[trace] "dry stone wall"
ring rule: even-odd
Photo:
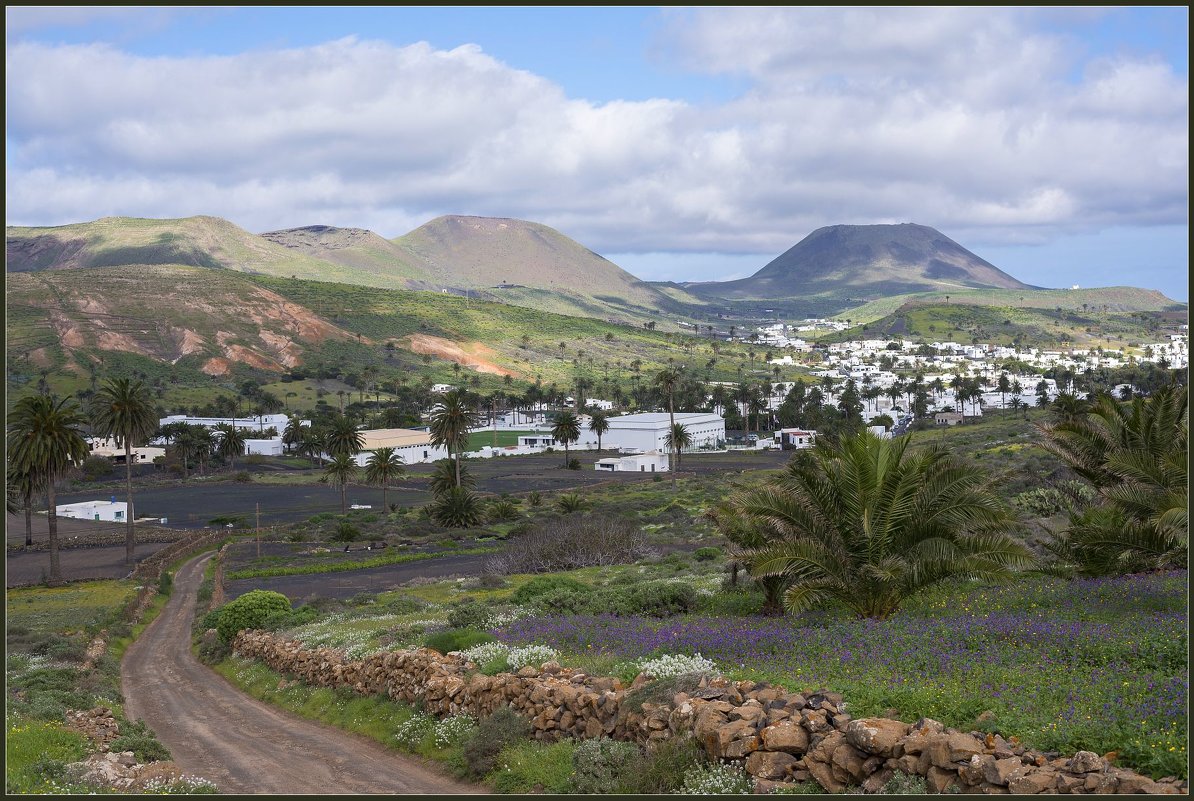
[[[1174,780],[1156,781],[1112,764],[1095,753],[1081,752],[1071,757],[1037,751],[1000,736],[958,731],[926,718],[911,724],[884,718],[851,719],[839,694],[821,690],[793,694],[768,684],[704,678],[692,693],[677,693],[661,703],[637,702],[631,692],[649,681],[641,674],[628,689],[616,678],[590,676],[551,662],[493,676],[481,675],[459,654],[442,655],[430,649],[390,652],[350,661],[336,649],[309,649],[266,632],[242,630],[234,642],[233,651],[316,687],[349,687],[360,694],[380,694],[409,703],[421,701],[426,712],[442,716],[465,713],[480,719],[507,705],[532,722],[534,738],[547,741],[604,736],[645,745],[675,737],[693,735],[712,758],[740,762],[761,791],[811,779],[834,794],[850,786],[876,793],[898,772],[924,777],[930,792],[976,792],[990,794],[1089,793],[1187,793],[1187,783]]]

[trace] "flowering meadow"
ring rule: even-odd
[[[1188,776],[1188,576],[1186,571],[1089,580],[1032,577],[997,586],[961,582],[945,585],[911,600],[889,621],[859,620],[826,611],[778,618],[735,615],[690,615],[662,619],[637,616],[582,615],[526,617],[493,631],[509,645],[545,643],[561,651],[562,657],[599,654],[626,659],[673,654],[701,654],[732,678],[765,680],[792,690],[827,688],[842,692],[854,717],[888,714],[910,721],[925,715],[955,727],[999,732],[1044,750],[1116,752],[1119,763],[1156,776]]]

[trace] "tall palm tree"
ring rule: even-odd
[[[443,395],[432,410],[429,429],[432,444],[447,448],[456,465],[456,486],[460,488],[460,455],[468,445],[469,429],[478,425],[478,416],[468,403],[462,392],[458,390],[451,390]]]
[[[158,423],[151,389],[141,381],[124,378],[114,378],[105,382],[92,398],[91,420],[93,431],[100,436],[113,438],[118,446],[123,445],[125,453],[127,510],[126,518],[126,564],[133,564],[135,543],[133,492],[131,482],[132,449],[134,445],[146,442],[156,429]]]
[[[1149,399],[1137,398],[1129,403],[1119,403],[1106,395],[1096,398],[1086,416],[1037,427],[1045,437],[1040,444],[1096,487],[1103,503],[1072,518],[1060,548],[1072,568],[1086,575],[1123,573],[1185,565],[1188,549],[1188,388],[1168,386],[1156,391]]]
[[[665,368],[656,374],[654,382],[656,386],[667,399],[669,416],[669,431],[675,426],[674,410],[674,394],[681,381],[680,372],[674,368]],[[669,464],[669,468],[673,473],[673,482],[675,466]]]
[[[244,430],[230,423],[221,423],[216,425],[215,430],[220,436],[216,451],[217,455],[230,461],[230,470],[235,471],[235,458],[244,453],[247,436]]]
[[[319,466],[323,466],[322,455],[325,449],[324,431],[320,428],[310,426],[303,429],[301,433],[298,448],[299,453],[312,460],[318,460]]]
[[[341,493],[341,509],[343,515],[347,512],[346,499],[346,486],[357,474],[358,468],[353,456],[346,453],[339,453],[330,461],[324,469],[325,476],[339,485]]]
[[[767,536],[769,542],[746,553],[753,577],[782,576],[789,582],[784,601],[790,611],[801,611],[826,600],[838,600],[861,617],[885,619],[898,610],[902,600],[935,583],[954,576],[990,579],[1008,575],[1013,569],[1031,565],[1031,554],[1019,540],[1007,533],[1017,522],[1012,514],[989,487],[990,476],[934,447],[907,454],[908,438],[884,441],[865,431],[837,442],[819,439],[815,447],[798,455],[781,475],[761,487],[735,492],[729,500],[734,510]]]
[[[8,418],[7,433],[7,455],[10,467],[19,473],[27,474],[35,485],[44,488],[47,494],[50,561],[49,582],[56,584],[62,580],[58,549],[57,520],[55,497],[55,484],[73,463],[81,463],[89,452],[81,430],[84,419],[81,410],[75,401],[69,398],[58,399],[51,395],[38,395],[24,398],[16,402]]]
[[[676,468],[672,472],[671,478],[674,487],[676,479],[676,470],[680,468],[681,458],[681,450],[692,445],[692,438],[686,426],[682,424],[673,423],[665,438],[665,445],[668,449],[670,454],[675,453],[674,463]]]
[[[593,432],[598,438],[598,451],[601,451],[601,442],[603,434],[609,430],[608,416],[605,412],[599,411],[593,411],[591,415],[591,420],[589,426],[589,430]]]
[[[435,461],[433,470],[429,478],[429,489],[434,496],[441,495],[449,490],[457,487],[456,480],[460,481],[460,489],[473,489],[477,483],[465,464],[460,465],[458,475],[452,461],[447,459]]]
[[[362,450],[364,443],[364,437],[351,418],[344,415],[337,415],[332,421],[326,432],[325,444],[328,454],[334,457],[344,454],[352,457]]]
[[[299,415],[297,413],[288,417],[287,423],[282,435],[282,441],[284,445],[289,450],[295,449],[301,443],[304,430],[307,426],[303,426]]]
[[[579,419],[575,413],[568,411],[560,413],[556,418],[551,432],[555,441],[563,443],[565,448],[565,468],[569,463],[569,444],[578,440],[580,436],[580,430]]]
[[[372,451],[365,465],[365,478],[368,483],[381,485],[383,495],[383,512],[390,510],[387,501],[387,488],[390,481],[405,474],[405,469],[402,458],[397,454],[394,448],[386,447]]]

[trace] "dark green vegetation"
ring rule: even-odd
[[[870,338],[889,338],[929,342],[985,343],[1023,348],[1033,347],[1046,349],[1093,348],[1122,349],[1157,340],[1169,322],[1160,310],[1151,311],[1111,309],[1110,304],[1045,307],[1022,303],[1017,296],[1001,305],[947,302],[942,298],[909,302],[877,319],[868,319],[860,310],[842,313],[857,325],[847,330],[818,337],[818,342],[840,342]]]

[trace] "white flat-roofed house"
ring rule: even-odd
[[[814,446],[816,439],[816,431],[793,428],[787,428],[774,432],[774,443],[784,450],[806,449]]]
[[[657,452],[650,452],[601,459],[594,464],[597,471],[614,472],[644,472],[649,473],[668,472],[668,455]]]
[[[183,423],[213,428],[221,424],[230,424],[235,428],[253,432],[260,432],[272,427],[279,433],[283,432],[289,423],[290,418],[284,414],[269,414],[260,416],[244,417],[193,417],[185,415],[173,415],[159,419],[159,425],[164,426],[171,423]],[[310,421],[303,420],[301,425],[310,425]]]
[[[362,449],[355,457],[356,462],[361,468],[365,465],[373,451],[382,448],[393,448],[405,464],[429,463],[449,457],[448,449],[431,444],[430,432],[416,430],[395,428],[396,429],[374,429],[361,431],[364,442]]]
[[[557,443],[551,433],[543,433],[542,434],[522,435],[518,436],[518,445],[521,447],[555,447]]]
[[[104,439],[95,437],[87,439],[90,455],[109,458],[117,464],[125,464],[125,450],[123,445],[118,446],[113,438]],[[138,446],[131,448],[132,464],[152,464],[154,459],[165,454],[165,447]]]
[[[109,501],[102,501],[98,500],[59,505],[55,507],[56,513],[59,517],[86,520],[113,522],[125,522],[127,518],[127,502]]]
[[[603,438],[603,446],[619,450],[646,453],[654,451],[664,453],[668,451],[666,441],[671,423],[667,412],[654,413],[644,413],[607,417],[609,427]],[[675,422],[685,426],[691,440],[690,449],[717,448],[724,446],[726,438],[724,417],[715,413],[675,413]]]

